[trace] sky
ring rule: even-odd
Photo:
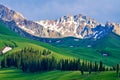
[[[54,19],[54,20],[59,18],[63,16],[70,15],[74,15],[81,14],[85,16],[87,16],[96,20],[100,23],[106,23],[108,21],[118,23],[120,23],[120,0],[0,0],[0,4],[2,4],[8,7],[9,7],[9,8],[21,13],[26,18],[30,20],[36,21],[49,19],[50,20]]]

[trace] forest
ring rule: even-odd
[[[81,71],[81,74],[84,74],[85,71],[90,73],[93,72],[102,71],[115,70],[115,67],[109,67],[104,65],[102,61],[101,60],[98,64],[95,60],[94,64],[93,62],[89,62],[86,60],[82,60],[82,61],[79,59],[56,59],[56,58],[52,56],[52,52],[48,50],[45,49],[41,51],[33,49],[34,48],[23,48],[23,49],[12,54],[10,54],[4,55],[4,57],[1,61],[1,68],[15,67],[21,69],[22,69],[23,72],[31,72],[44,71],[58,70],[65,71],[79,71],[77,70]]]

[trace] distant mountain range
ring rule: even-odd
[[[0,20],[3,24],[7,25],[10,29],[24,37],[34,38],[38,37],[43,38],[57,38],[70,37],[74,37],[82,39],[90,38],[95,40],[99,39],[112,32],[116,33],[116,34],[120,35],[120,24],[112,23],[108,22],[105,24],[101,24],[95,20],[86,16],[81,15],[81,14],[73,16],[72,15],[64,16],[59,19],[55,20],[47,20],[33,21],[25,19],[21,14],[6,7],[2,5],[0,5]]]

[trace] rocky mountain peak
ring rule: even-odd
[[[24,20],[24,18],[21,14],[10,9],[2,5],[0,5],[0,18],[4,20],[5,21],[10,21],[15,20],[13,21],[19,22],[20,20]]]
[[[93,29],[95,28],[100,24],[95,20],[86,16],[84,16],[80,14],[78,15],[73,16],[71,15],[63,16],[60,18],[56,20],[43,20],[36,23],[38,23],[44,27],[45,28],[49,30],[52,30],[57,32],[61,34],[59,35],[62,35],[62,37],[75,36],[73,37],[82,38],[86,38],[95,37],[95,34],[93,37],[93,32],[94,34]]]

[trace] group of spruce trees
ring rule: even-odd
[[[116,66],[117,77],[118,77],[119,79],[120,75],[119,71],[120,67],[118,63]]]
[[[97,62],[94,63],[86,61],[80,61],[80,59],[56,59],[56,58],[52,56],[52,52],[48,50],[38,51],[40,50],[35,50],[32,48],[25,48],[20,51],[14,52],[16,53],[4,55],[4,57],[1,62],[1,68],[12,67],[14,66],[15,67],[22,69],[23,72],[29,72],[44,71],[56,70],[69,71],[77,70],[81,71],[82,74],[84,74],[84,71],[88,71],[89,73],[94,72],[101,71],[110,70],[110,69],[104,66],[101,60],[99,64],[95,63]]]

